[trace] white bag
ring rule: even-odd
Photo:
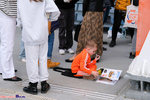
[[[125,19],[125,23],[123,27],[126,27],[137,28],[138,16],[138,6],[134,6],[133,4],[133,0],[132,0],[131,5],[127,6],[127,10]]]

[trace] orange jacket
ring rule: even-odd
[[[130,5],[130,1],[132,0],[117,0],[115,3],[115,9],[120,10],[127,10],[127,6]],[[114,1],[115,1],[116,0],[114,0]]]
[[[86,50],[87,49],[83,49],[81,52],[81,53],[78,54],[73,61],[71,67],[72,73],[77,73],[79,70],[89,74],[93,73],[92,72],[92,70],[88,68],[88,66],[93,65],[95,65],[96,61],[97,60],[92,60],[91,62],[91,57],[90,56]]]

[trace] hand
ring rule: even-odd
[[[100,59],[100,56],[98,55],[96,55],[95,59],[96,61]]]
[[[92,73],[90,74],[94,75],[95,79],[98,75],[98,72],[96,71],[92,71]]]
[[[103,11],[107,10],[105,9],[107,8],[103,8]]]

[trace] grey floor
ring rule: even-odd
[[[102,67],[122,70],[122,73],[120,78],[118,82],[114,85],[108,85],[99,83],[95,83],[95,81],[91,81],[82,79],[78,79],[62,76],[59,72],[55,72],[51,69],[48,69],[49,73],[49,78],[48,83],[52,84],[51,85],[51,89],[45,94],[41,94],[40,91],[40,84],[38,85],[39,91],[38,95],[32,95],[24,93],[22,90],[23,87],[28,85],[28,79],[26,71],[25,63],[21,62],[18,57],[20,50],[20,45],[21,31],[18,27],[15,38],[14,54],[13,54],[15,69],[17,69],[16,76],[22,77],[23,81],[21,82],[11,82],[3,81],[1,75],[0,78],[0,95],[5,96],[16,96],[17,94],[20,96],[19,100],[31,100],[29,99],[38,100],[54,100],[52,99],[59,100],[130,100],[129,98],[125,98],[124,95],[125,90],[130,86],[129,81],[123,77],[125,74],[129,66],[133,59],[129,59],[129,54],[131,47],[131,39],[128,35],[125,39],[121,38],[117,39],[117,45],[113,48],[111,48],[107,45],[109,44],[111,40],[110,38],[106,38],[107,34],[105,32],[103,40],[108,42],[109,43],[103,46],[107,48],[107,51],[104,51],[99,63],[97,63],[97,67]],[[58,42],[59,44],[58,37],[58,30],[56,30],[55,33],[55,39],[53,51],[53,59],[51,60],[55,61],[60,62],[59,66],[65,68],[69,68],[71,67],[71,63],[67,63],[66,64],[65,59],[69,58],[74,55],[70,54],[60,55],[58,52]],[[72,49],[76,50],[76,46],[77,44],[75,41]],[[11,100],[11,97],[6,99]],[[3,100],[5,98],[0,98],[1,99]]]

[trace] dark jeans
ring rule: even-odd
[[[59,9],[61,13],[61,15],[59,17],[59,21],[60,25],[59,30],[59,49],[68,49],[72,47],[73,43],[73,38],[72,33],[74,26],[74,22],[75,12],[74,8],[70,8],[72,9]]]
[[[121,26],[121,21],[123,20],[124,21],[126,13],[125,11],[117,10],[115,8],[114,15],[114,22],[112,32],[112,41],[116,41],[117,33],[119,30],[120,24]],[[134,33],[134,29],[133,28],[129,28],[130,34],[132,39]]]
[[[111,6],[107,6],[105,11],[103,13],[103,24],[107,21],[109,13]]]

